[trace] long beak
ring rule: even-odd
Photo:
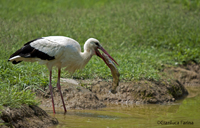
[[[109,66],[105,59],[104,58],[98,50],[99,49],[103,51],[108,57],[118,65],[118,64],[109,54],[103,47],[98,47],[98,49],[96,49],[96,55],[102,58],[107,65]]]

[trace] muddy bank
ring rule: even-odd
[[[99,108],[106,107],[107,104],[133,104],[138,103],[136,104],[151,103],[166,103],[175,101],[175,100],[184,96],[188,94],[187,90],[185,88],[180,82],[176,81],[170,81],[172,82],[164,81],[160,82],[148,81],[145,80],[136,82],[120,82],[119,86],[117,88],[117,93],[115,94],[111,93],[111,89],[112,81],[96,80],[83,80],[78,82],[81,83],[75,85],[71,83],[63,82],[62,85],[62,90],[67,110],[68,109],[95,109]],[[40,97],[43,97],[41,106],[44,107],[52,107],[51,99],[49,90],[46,91],[49,93],[44,94],[40,94]],[[55,104],[56,107],[62,107],[62,104],[59,92],[58,92],[57,88],[54,88]]]
[[[24,105],[19,108],[14,108],[4,107],[2,111],[1,110],[0,121],[0,128],[6,128],[10,127],[19,128],[46,128],[52,125],[54,125],[58,124],[58,122],[56,118],[53,118],[49,116],[46,112],[37,106],[25,105]]]
[[[169,75],[167,76],[172,79],[177,80],[182,84],[185,86],[200,86],[200,64],[196,64],[193,62],[191,62],[186,65],[182,65],[179,67],[169,67],[164,69],[164,72]]]
[[[178,99],[182,98],[188,94],[188,92],[185,88],[185,86],[200,86],[200,65],[191,63],[185,66],[175,67],[167,67],[159,73],[163,78],[163,80],[157,81],[151,81],[145,80],[126,82],[122,80],[117,88],[117,93],[111,93],[112,79],[108,80],[97,79],[95,80],[86,80],[62,79],[62,91],[65,103],[67,109],[96,109],[105,107],[109,104],[125,104],[125,105],[149,103],[153,104],[160,103],[169,103],[173,102]],[[0,128],[12,127],[11,125],[16,128],[21,127],[28,127],[32,128],[39,127],[44,128],[59,123],[56,119],[48,116],[47,113],[40,108],[36,106],[22,106],[22,108],[18,109],[4,108],[1,115],[0,124],[5,124],[0,126]],[[36,93],[38,98],[41,102],[41,107],[47,109],[52,110],[52,105],[50,92],[48,86],[43,92],[38,90]],[[58,89],[53,87],[55,105],[56,109],[62,109],[62,103]]]
[[[111,93],[112,80],[104,80],[100,79],[92,80],[86,80],[62,79],[62,90],[67,110],[68,109],[95,109],[104,107],[108,104],[133,104],[154,103],[152,104],[161,103],[168,103],[173,102],[178,99],[183,98],[189,93],[184,87],[190,85],[196,86],[200,85],[200,80],[199,82],[200,74],[200,65],[194,64],[187,64],[189,65],[178,67],[168,67],[164,69],[161,73],[163,76],[163,80],[157,81],[151,81],[145,80],[126,82],[122,80],[117,88],[117,93],[115,94]],[[41,107],[52,107],[49,89],[48,88],[44,91],[47,93],[39,92],[38,90],[37,94],[41,99]],[[62,109],[62,104],[59,92],[55,86],[54,91],[55,101],[55,105],[57,108],[61,107]]]

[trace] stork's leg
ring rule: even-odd
[[[61,70],[62,69],[58,68],[58,76],[57,87],[60,92],[60,94],[62,101],[64,109],[65,114],[67,112],[63,98],[61,90],[60,82],[60,78]]]
[[[55,115],[55,109],[53,95],[53,89],[51,83],[52,79],[51,81],[52,75],[52,71],[50,69],[49,82],[49,87],[51,95],[52,100],[53,112]]]

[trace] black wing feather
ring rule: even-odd
[[[19,56],[18,55],[25,58],[39,58],[43,60],[52,60],[56,58],[54,56],[50,56],[47,54],[34,48],[33,46],[32,48],[30,44],[35,41],[43,38],[37,38],[39,39],[35,39],[31,41],[30,41],[25,44],[24,45],[21,49],[17,50],[16,52],[11,55],[9,59],[15,56]],[[22,61],[15,62],[17,61],[13,61],[13,64],[16,64],[21,62]]]

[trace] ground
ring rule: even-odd
[[[58,122],[56,118],[53,118],[49,116],[46,112],[37,106],[25,105],[24,105],[19,108],[13,108],[5,107],[2,112],[1,114],[1,118],[0,123],[4,124],[5,125],[0,125],[0,128],[14,127],[17,128],[46,128],[52,125],[54,125],[58,124]]]
[[[160,73],[164,79],[157,81],[150,80],[130,81],[132,82],[122,81],[120,82],[117,88],[117,93],[115,94],[111,93],[112,80],[101,80],[103,79],[90,80],[62,79],[62,89],[63,95],[67,109],[95,109],[104,107],[108,104],[135,104],[154,103],[164,103],[164,104],[173,102],[178,99],[184,98],[188,93],[184,86],[196,86],[200,85],[200,80],[199,82],[200,74],[200,64],[190,63],[186,66],[174,67],[167,67]],[[46,93],[39,91],[37,93],[38,97],[40,97],[41,101],[41,107],[52,107],[52,104],[50,96],[50,92],[47,87]],[[55,86],[54,91],[55,103],[55,107],[63,107],[61,100],[59,92]]]
[[[111,91],[112,80],[101,80],[103,79],[90,80],[62,79],[62,91],[66,106],[67,109],[96,109],[104,107],[109,104],[135,104],[154,103],[152,104],[160,103],[165,104],[173,102],[178,99],[186,97],[188,93],[184,86],[200,86],[200,64],[190,63],[184,66],[184,65],[177,67],[167,67],[160,72],[160,74],[164,79],[157,81],[150,80],[130,81],[132,82],[122,81],[120,82],[117,88],[117,93],[113,94],[112,95]],[[6,123],[15,127],[38,127],[39,123],[43,127],[47,127],[58,123],[58,121],[54,118],[49,117],[45,111],[36,106],[29,106],[25,105],[18,109],[12,109],[8,107],[5,107],[1,115],[1,122]],[[38,99],[40,99],[41,103],[40,107],[52,109],[51,97],[50,95],[49,88],[45,90],[36,92]],[[54,93],[55,107],[58,108],[63,107],[58,89],[56,88],[53,89]],[[3,125],[2,128],[7,126]]]

